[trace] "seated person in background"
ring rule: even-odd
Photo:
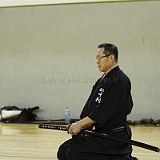
[[[131,145],[100,137],[92,136],[83,136],[78,133],[83,129],[94,127],[96,132],[101,133],[111,134],[124,138],[131,139],[131,131],[127,123],[127,115],[132,111],[133,103],[131,93],[131,84],[129,79],[118,66],[118,51],[117,47],[113,44],[106,43],[98,46],[98,51],[96,56],[96,60],[99,70],[104,73],[102,77],[98,79],[94,86],[88,99],[82,111],[80,116],[80,120],[76,122],[71,124],[69,128],[68,133],[72,135],[72,138],[63,143],[59,148],[57,155],[59,160],[131,160],[136,159],[131,156],[132,151],[132,147]]]

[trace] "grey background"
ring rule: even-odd
[[[115,43],[119,49],[119,64],[122,70],[129,76],[132,83],[132,93],[134,101],[134,107],[131,115],[127,119],[136,119],[149,118],[160,119],[160,73],[159,64],[160,56],[159,52],[160,48],[160,20],[159,16],[160,8],[160,1],[143,1],[141,2],[127,2],[105,3],[83,4],[57,5],[29,7],[0,8],[0,107],[11,105],[15,105],[23,108],[39,105],[41,109],[37,114],[39,119],[55,119],[64,117],[64,111],[65,107],[70,107],[72,117],[77,119],[88,97],[92,87],[97,78],[101,75],[98,70],[96,65],[95,56],[98,44],[105,42]]]

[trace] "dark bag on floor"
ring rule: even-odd
[[[33,121],[35,121],[37,116],[35,113],[32,113],[36,110],[39,109],[39,106],[36,106],[32,108],[24,108],[22,109],[16,106],[6,106],[0,109],[2,110],[0,111],[1,115],[1,121],[3,122],[18,123],[25,123]]]

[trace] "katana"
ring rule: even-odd
[[[119,137],[114,135],[103,133],[99,133],[92,130],[82,130],[80,133],[80,134],[84,134],[94,136],[100,137],[102,138],[114,140],[119,142],[128,144],[143,148],[149,150],[157,152],[160,152],[160,148],[155,146],[144,143],[137,141],[129,139]],[[39,128],[52,129],[57,130],[68,131],[68,127],[65,125],[61,125],[45,124],[41,124],[40,123]]]

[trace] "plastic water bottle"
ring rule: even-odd
[[[70,123],[70,119],[71,120],[69,107],[66,107],[65,110],[65,123],[68,124]]]

